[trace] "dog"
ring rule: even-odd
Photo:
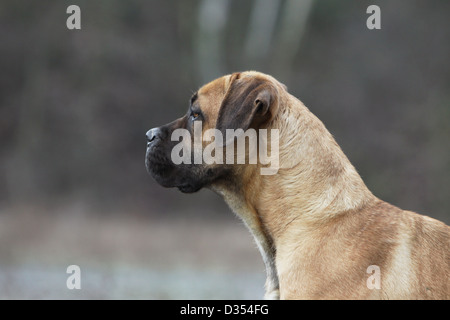
[[[187,114],[173,122],[147,132],[146,168],[153,178],[163,187],[176,187],[182,192],[191,193],[203,188],[208,188],[221,195],[230,207],[244,222],[254,237],[266,267],[265,299],[450,299],[450,287],[450,228],[440,221],[412,212],[400,209],[379,199],[370,192],[355,169],[324,125],[301,101],[288,93],[287,87],[271,76],[253,71],[228,74],[203,86],[192,96]],[[278,169],[275,174],[260,175],[261,164],[211,163],[188,161],[176,165],[172,160],[173,150],[180,142],[172,137],[177,128],[192,132],[199,121],[203,133],[213,128],[224,134],[227,129],[269,129],[278,132]],[[193,137],[184,139],[183,144],[191,147],[195,142]],[[205,149],[205,141],[199,147]]]

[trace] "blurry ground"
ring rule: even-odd
[[[263,263],[248,231],[231,212],[222,219],[181,218],[172,220],[145,216],[141,213],[125,212],[115,212],[106,216],[88,213],[81,207],[75,206],[48,212],[30,206],[0,211],[0,299],[259,299],[263,297],[263,288],[265,279]],[[65,281],[70,275],[66,273],[67,266],[75,264],[81,267],[81,290],[68,290]]]

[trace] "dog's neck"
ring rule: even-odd
[[[246,186],[246,190],[234,189],[229,182],[216,184],[211,188],[222,195],[230,207],[244,222],[252,233],[261,252],[267,271],[266,298],[278,298],[278,279],[275,262],[276,250],[283,236],[289,228],[306,229],[315,228],[340,214],[358,209],[375,199],[364,183],[361,178],[321,121],[316,117],[297,99],[290,95],[286,95],[286,101],[280,101],[279,114],[273,120],[269,127],[279,130],[279,172],[275,175],[260,175],[258,166],[247,166],[245,171],[235,176],[244,181],[232,185]]]
[[[244,211],[249,211],[257,214],[266,231],[276,243],[278,235],[284,232],[288,225],[295,221],[299,224],[303,224],[303,228],[325,222],[342,213],[359,209],[376,199],[368,189],[355,169],[321,121],[316,117],[297,99],[291,95],[287,95],[288,101],[281,101],[280,111],[269,127],[279,130],[279,171],[274,175],[261,175],[259,166],[245,166],[245,171],[236,174],[236,179],[240,179],[238,186],[245,186],[245,190],[241,190],[230,188],[230,184],[226,183],[217,188],[230,206],[239,216],[247,215]],[[229,198],[226,194],[232,194]]]
[[[277,117],[271,127],[279,129],[280,140],[279,147],[279,156],[280,168],[276,176],[261,176],[257,179],[252,179],[255,191],[253,197],[247,197],[249,202],[256,208],[271,234],[275,239],[294,219],[305,227],[326,221],[341,213],[358,209],[375,199],[364,183],[360,176],[322,122],[315,116],[297,99],[291,95],[287,95],[281,106]],[[286,208],[286,204],[295,204],[295,207]]]

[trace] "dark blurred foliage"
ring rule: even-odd
[[[5,207],[23,203],[44,205],[57,202],[80,201],[99,208],[138,207],[156,216],[171,212],[194,212],[199,207],[214,212],[223,212],[225,207],[221,199],[208,191],[187,195],[160,187],[147,175],[144,167],[145,133],[149,128],[163,124],[180,116],[186,111],[191,93],[206,82],[227,73],[253,69],[271,74],[288,86],[291,93],[301,99],[327,126],[376,196],[402,207],[450,222],[450,63],[450,2],[446,0],[348,1],[323,0],[317,1],[276,0],[130,1],[109,0],[85,1],[27,1],[7,0],[0,3],[0,202]],[[377,3],[381,8],[382,30],[366,29],[366,7]],[[66,9],[72,3],[81,7],[81,30],[68,30]]]

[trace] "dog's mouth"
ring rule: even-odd
[[[176,167],[171,160],[166,158],[157,147],[153,146],[147,146],[145,161],[146,170],[153,178],[156,182],[162,186],[167,188],[171,188],[175,187],[179,189],[182,193],[192,193],[196,192],[201,189],[201,186],[195,183],[187,182],[185,177],[184,179],[182,174],[178,171],[181,168],[176,168]]]
[[[169,183],[170,178],[173,174],[173,167],[170,160],[165,158],[166,157],[161,156],[161,152],[158,152],[157,148],[153,146],[147,146],[145,161],[145,166],[148,173],[160,184],[165,187],[175,187]]]
[[[200,190],[201,188],[202,187],[195,186],[191,184],[183,184],[176,187],[182,192],[185,193],[194,193]]]

